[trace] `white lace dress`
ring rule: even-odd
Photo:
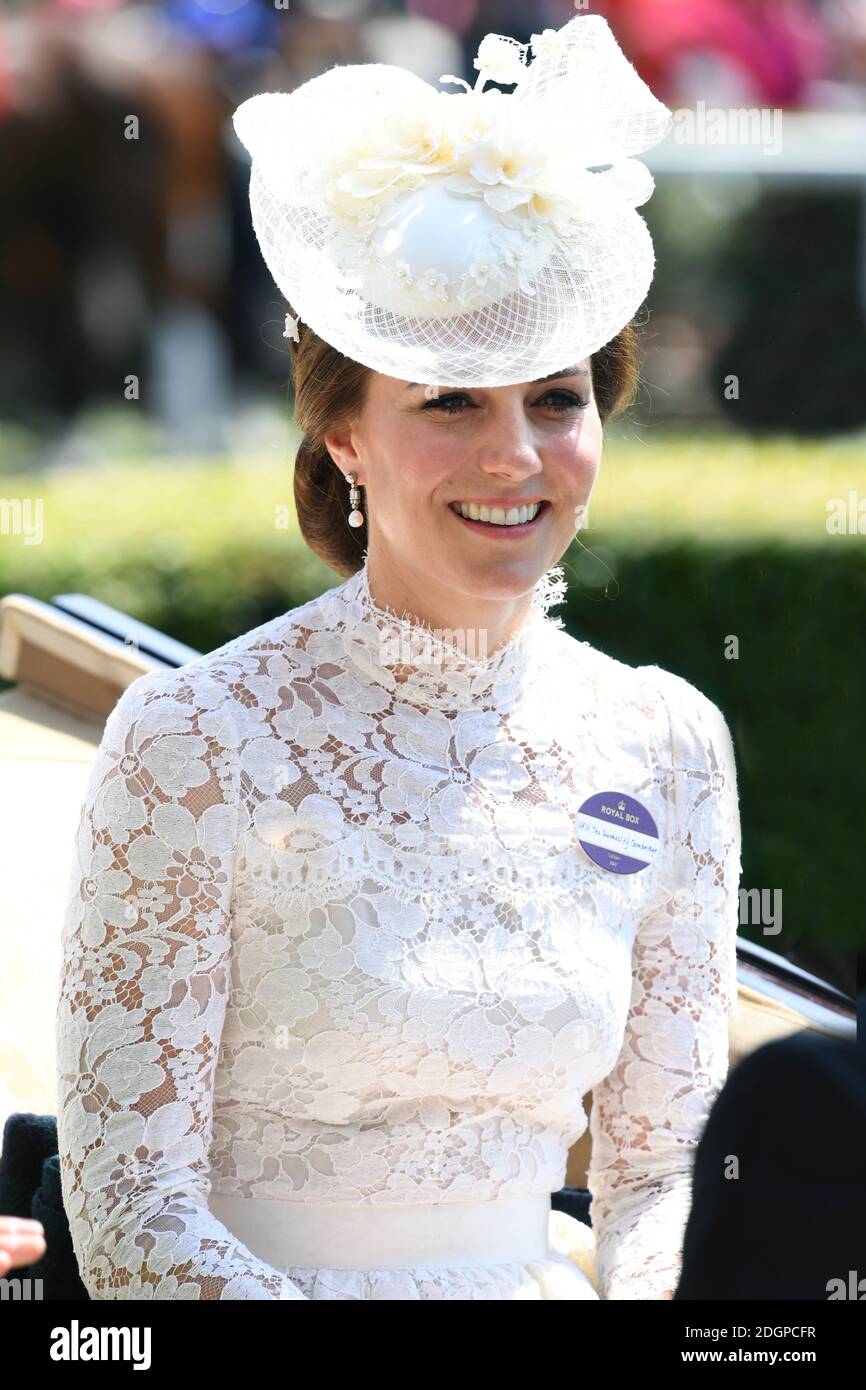
[[[687,682],[654,666],[633,668],[570,636],[548,610],[564,596],[561,568],[538,581],[530,621],[492,656],[464,654],[459,641],[373,603],[366,566],[349,580],[178,670],[142,676],[121,696],[107,722],[83,808],[65,921],[57,1019],[58,1133],[64,1201],[82,1279],[92,1299],[656,1299],[677,1285],[694,1147],[728,1067],[728,1021],[735,1002],[740,834],[732,740],[719,708]],[[578,843],[575,816],[591,794],[623,791],[652,813],[661,847],[646,868],[626,875],[601,868]],[[546,1238],[551,1194],[564,1185],[568,1150],[588,1127],[583,1101],[591,1090],[593,1275]]]

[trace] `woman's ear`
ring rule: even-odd
[[[347,428],[331,430],[323,436],[322,440],[333,461],[344,475],[349,472],[357,472],[360,461],[359,456],[354,444],[351,430]]]

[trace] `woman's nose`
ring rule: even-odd
[[[476,439],[479,467],[499,469],[504,467],[524,474],[541,471],[542,463],[536,446],[532,424],[526,417],[522,403],[493,409],[481,427],[481,435]]]

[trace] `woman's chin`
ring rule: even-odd
[[[443,552],[442,561],[435,566],[435,578],[444,586],[481,601],[505,601],[518,598],[527,593],[555,562],[537,553],[518,555],[469,556],[464,552],[454,552],[453,548]]]

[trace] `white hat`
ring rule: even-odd
[[[636,210],[652,193],[654,182],[646,166],[631,156],[657,143],[673,120],[628,61],[603,17],[585,15],[531,37],[531,46],[491,33],[478,46],[476,87],[448,74],[439,80],[465,90],[442,92],[404,69],[384,64],[338,65],[287,93],[263,93],[245,100],[234,113],[235,130],[252,157],[250,200],[255,233],[275,282],[300,319],[344,355],[383,374],[433,385],[496,386],[537,379],[591,354],[613,338],[642,304],[653,276],[654,253],[647,225]],[[512,94],[483,86],[490,81],[517,85]],[[297,336],[296,321],[288,316],[286,336]]]

